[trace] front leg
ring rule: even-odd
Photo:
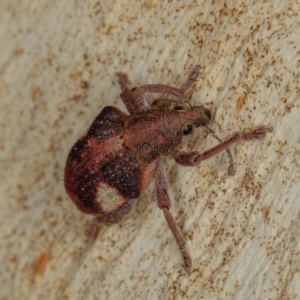
[[[127,75],[123,73],[117,73],[118,81],[121,88],[122,92],[120,96],[130,114],[133,114],[142,111],[150,109],[150,108],[145,98],[145,95],[155,93],[177,98],[176,100],[166,99],[162,98],[161,100],[173,101],[179,103],[184,104],[186,103],[182,100],[185,95],[192,87],[196,83],[199,76],[199,66],[195,66],[191,71],[186,82],[182,85],[180,89],[166,85],[158,84],[149,85],[145,85],[131,89],[132,90],[128,89],[129,80]]]
[[[234,134],[229,138],[222,142],[218,145],[206,151],[201,154],[197,151],[189,152],[185,152],[177,150],[172,154],[173,159],[179,164],[185,166],[194,166],[198,165],[201,161],[205,160],[215,155],[228,148],[232,144],[240,140],[263,139],[267,134],[273,130],[270,128],[262,126],[250,132],[238,132]]]
[[[175,222],[169,210],[171,206],[171,202],[168,193],[168,186],[166,174],[164,166],[162,161],[158,161],[156,165],[155,187],[155,191],[158,207],[163,210],[164,215],[169,227],[170,228],[178,246],[181,253],[184,265],[185,270],[189,273],[191,272],[192,264],[192,260],[187,250],[183,236]]]

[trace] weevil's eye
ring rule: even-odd
[[[207,116],[210,121],[211,118],[211,111],[207,109],[205,109],[204,112],[206,116]]]
[[[193,126],[191,125],[186,125],[183,129],[183,134],[186,135],[191,133],[193,128]]]
[[[184,108],[185,107],[177,106],[173,108],[175,109],[173,110],[183,110]]]

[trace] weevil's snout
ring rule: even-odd
[[[202,106],[198,106],[191,108],[191,119],[193,119],[193,125],[196,127],[202,126],[208,124],[211,119],[211,111],[206,108]]]

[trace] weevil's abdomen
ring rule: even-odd
[[[141,167],[130,149],[125,146],[122,139],[124,120],[126,114],[114,107],[105,107],[92,124],[87,134],[75,143],[69,154],[65,169],[64,181],[66,190],[73,201],[80,210],[86,213],[98,216],[106,215],[116,210],[130,199],[138,198],[141,190],[146,183],[145,177],[151,168],[150,167]]]

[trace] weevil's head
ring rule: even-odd
[[[181,130],[182,134],[185,135],[190,134],[193,130],[194,127],[204,126],[208,124],[211,119],[211,111],[206,108],[203,106],[197,106],[188,108],[179,107],[175,107],[171,114],[170,119],[175,123],[178,130]]]

